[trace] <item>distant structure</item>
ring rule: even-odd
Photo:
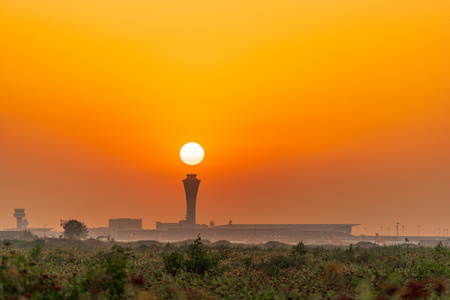
[[[191,227],[169,226],[161,227],[157,228],[158,241],[163,242],[169,242],[190,239],[194,239],[200,234],[203,239],[211,241],[225,240],[238,243],[255,244],[265,243],[269,241],[276,241],[291,244],[295,244],[302,241],[306,244],[336,244],[336,241],[358,241],[357,238],[351,235],[352,228],[360,224],[235,224],[231,222],[226,225],[216,225],[212,227]]]
[[[105,230],[100,230],[98,229],[91,233],[99,235],[95,237],[101,236],[110,235],[111,238],[122,240],[132,240],[136,238],[138,234],[143,232],[142,223],[142,219],[120,218],[116,219],[109,219],[109,227]]]
[[[156,222],[156,229],[159,230],[171,228],[183,228],[187,229],[190,228],[209,227],[205,224],[196,224],[196,202],[198,190],[201,180],[196,178],[197,174],[187,174],[187,178],[184,179],[183,182],[186,198],[186,216],[185,220],[181,220],[177,223],[168,223]]]
[[[109,219],[109,229],[114,230],[142,230],[142,219],[141,219],[119,218],[117,219]]]
[[[186,196],[186,200],[187,208],[185,225],[188,227],[195,227],[196,223],[196,201],[199,185],[201,180],[197,179],[195,174],[187,174],[187,178],[183,180],[184,187]]]
[[[18,218],[17,219],[16,228],[16,230],[22,231],[20,230],[26,230],[28,223],[28,222],[25,217],[25,219],[24,220],[25,214],[25,209],[23,208],[16,208],[15,210],[14,217]]]

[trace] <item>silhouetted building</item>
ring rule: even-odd
[[[119,218],[117,219],[109,219],[109,229],[116,230],[142,230],[142,219],[141,219]]]
[[[54,228],[41,227],[39,228],[28,228],[28,232],[29,231],[33,234],[39,237],[57,237],[59,236],[58,233],[54,232],[53,230]]]
[[[142,224],[142,219],[119,218],[117,219],[109,219],[109,233],[110,237],[116,240],[136,240],[138,233],[143,231]]]
[[[264,243],[270,241],[276,241],[291,244],[295,244],[301,241],[307,244],[338,244],[343,241],[357,241],[358,239],[350,234],[353,227],[360,224],[235,224],[231,223],[226,225],[218,225],[211,227],[206,226],[204,227],[197,226],[193,228],[189,227],[176,226],[165,228],[157,228],[158,234],[158,240],[161,242],[169,242],[190,239],[194,239],[199,235],[206,240],[213,241],[224,240],[241,243],[255,244]]]
[[[194,227],[196,224],[196,202],[197,194],[199,186],[201,180],[197,179],[195,174],[187,174],[187,178],[183,180],[185,190],[187,207],[186,218],[186,226],[190,227]]]
[[[96,228],[88,228],[88,238],[97,238],[101,236],[106,236],[110,235],[110,231],[109,227],[98,227]]]
[[[179,221],[178,223],[170,223],[156,222],[156,229],[162,229],[175,228],[183,226],[184,219],[183,221]]]
[[[259,243],[267,241],[282,241],[288,243],[297,243],[303,240],[307,241],[311,243],[324,244],[332,240],[340,242],[340,239],[351,240],[356,238],[350,234],[353,227],[359,224],[235,224],[231,221],[226,225],[216,225],[212,220],[209,227],[205,224],[201,225],[196,224],[196,201],[200,180],[196,178],[196,174],[187,174],[187,178],[183,180],[186,198],[187,211],[186,212],[186,219],[182,220],[177,223],[168,223],[156,222],[156,237],[158,241],[176,241],[190,239],[194,239],[199,235],[212,241],[217,240],[223,240],[252,243]]]
[[[21,208],[16,208],[15,210],[14,217],[18,218],[17,219],[16,228],[18,230],[23,230],[23,226],[24,224],[23,219],[25,216],[25,209]],[[25,228],[28,223],[25,218]]]
[[[5,231],[0,231],[0,240],[18,240],[22,239],[24,235],[24,231],[12,230],[3,230]]]

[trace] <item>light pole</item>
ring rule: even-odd
[[[418,229],[418,236],[420,236],[420,225],[417,225]]]
[[[390,228],[388,226],[387,231],[388,229],[388,234],[386,235],[390,236],[389,235]]]
[[[402,225],[402,236],[404,236],[404,227],[406,226]]]
[[[438,228],[438,235],[440,238],[440,228]]]
[[[381,237],[383,234],[383,226],[381,226]]]
[[[397,239],[398,241],[399,231],[399,222],[396,222],[396,233]]]

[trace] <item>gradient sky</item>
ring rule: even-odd
[[[421,234],[438,235],[438,228],[450,228],[450,1],[386,1],[335,0],[303,1],[206,1],[157,0],[133,1],[27,1],[1,0],[0,5],[0,202],[0,228],[15,226],[14,207],[25,207],[30,227],[59,227],[59,219],[78,219],[93,227],[107,226],[109,217],[143,218],[144,228],[155,228],[155,221],[176,222],[184,217],[186,209],[182,181],[186,173],[195,172],[202,181],[197,202],[197,222],[223,224],[232,219],[234,223],[361,223],[353,232],[372,234],[390,226],[392,235],[396,221],[405,226],[405,234],[417,234],[417,225],[421,224]],[[179,157],[180,146],[193,140],[205,148],[205,159],[200,165],[192,167],[183,164]]]

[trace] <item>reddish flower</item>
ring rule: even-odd
[[[354,299],[349,296],[345,294],[341,294],[337,296],[335,300],[352,300]]]
[[[389,285],[384,287],[384,290],[386,294],[391,296],[395,294],[399,289],[400,288],[396,285]]]
[[[25,296],[28,298],[31,298],[32,296],[33,295],[29,292],[25,292]]]
[[[100,291],[96,289],[93,289],[89,292],[92,292],[90,293],[95,295],[100,293]]]
[[[423,284],[423,283],[419,281],[415,281],[408,284],[407,289],[403,295],[402,296],[403,299],[409,299],[426,298],[429,294],[426,288]]]
[[[60,291],[61,289],[61,287],[57,285],[52,285],[51,288],[56,291]]]
[[[136,275],[131,278],[131,282],[136,285],[144,285],[145,281],[145,277],[144,279],[143,275]]]
[[[446,286],[445,282],[441,281],[442,282],[438,282],[434,287],[434,290],[439,294],[440,294],[446,291],[447,290],[447,286]]]

